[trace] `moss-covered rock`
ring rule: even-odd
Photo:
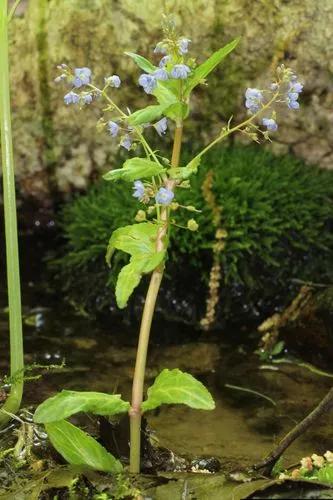
[[[219,232],[225,235],[216,255],[221,268],[221,287],[218,306],[218,316],[223,319],[240,310],[250,317],[271,312],[277,306],[286,304],[299,285],[294,280],[328,281],[332,278],[333,236],[329,228],[333,220],[333,192],[332,173],[306,166],[291,156],[278,158],[255,147],[219,149],[206,157],[198,175],[192,182],[193,190],[177,190],[177,201],[200,208],[203,212],[194,214],[200,229],[195,233],[175,227],[172,232],[165,288],[160,295],[161,309],[190,322],[198,322],[204,314],[212,256]],[[66,244],[63,256],[57,263],[57,269],[63,277],[66,291],[78,304],[92,311],[105,310],[114,304],[112,286],[126,256],[120,252],[116,253],[111,274],[105,263],[105,250],[111,232],[118,227],[130,223],[139,206],[131,194],[131,187],[127,184],[105,182],[94,187],[88,194],[65,206],[63,213],[63,227]],[[178,224],[186,226],[187,220],[193,217],[193,213],[180,209],[174,213]],[[206,183],[208,178],[212,176],[213,184]]]
[[[220,3],[213,0],[144,0],[137,2],[130,0],[29,0],[27,10],[11,24],[12,95],[13,99],[15,150],[18,177],[22,191],[45,200],[48,194],[58,190],[67,193],[75,189],[85,189],[95,174],[114,162],[116,147],[107,135],[96,133],[95,124],[100,112],[94,106],[81,112],[65,108],[62,101],[63,91],[53,83],[58,63],[67,62],[77,66],[91,66],[98,81],[112,72],[118,72],[124,81],[121,101],[134,109],[147,103],[149,99],[136,85],[139,70],[122,54],[127,50],[135,51],[151,58],[153,45],[160,37],[160,22],[163,11],[174,12],[181,31],[193,40],[191,51],[201,61],[214,50],[237,36],[242,36],[241,43],[233,54],[227,58],[210,79],[208,87],[197,91],[193,99],[192,114],[186,129],[186,141],[206,141],[232,113],[237,118],[244,115],[242,94],[246,85],[259,86],[270,77],[272,67],[285,60],[306,81],[301,110],[297,113],[279,116],[280,129],[272,148],[277,152],[292,152],[308,161],[332,169],[333,155],[331,144],[332,130],[331,110],[333,103],[331,88],[333,37],[333,4],[331,0],[296,0],[289,2],[282,0],[267,1],[235,0]]]

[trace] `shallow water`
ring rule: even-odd
[[[188,371],[202,380],[212,393],[216,401],[216,410],[211,412],[195,411],[183,406],[165,406],[158,412],[148,417],[148,423],[161,446],[168,448],[178,455],[188,457],[218,457],[224,470],[229,471],[240,466],[251,465],[267,454],[278,440],[282,436],[314,407],[330,388],[330,379],[313,374],[306,369],[291,365],[274,366],[261,363],[256,355],[252,354],[253,347],[246,346],[248,338],[245,333],[235,332],[231,335],[223,332],[201,334],[187,327],[172,323],[158,322],[154,324],[148,361],[147,384],[151,382],[162,368],[178,368]],[[106,392],[121,392],[125,398],[129,398],[134,364],[137,329],[110,317],[109,325],[101,325],[84,316],[77,314],[59,298],[47,293],[44,287],[31,281],[23,284],[24,333],[27,364],[60,364],[64,358],[67,364],[64,369],[44,373],[40,380],[26,382],[24,405],[36,405],[52,394],[64,388],[79,390],[94,390]],[[322,417],[315,428],[292,445],[285,455],[286,463],[295,463],[303,456],[333,449],[332,416]],[[8,340],[6,302],[3,289],[0,295],[0,373],[6,373]],[[260,392],[273,400],[276,405],[258,396],[227,387],[225,384],[242,387]]]

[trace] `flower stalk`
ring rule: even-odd
[[[159,289],[163,278],[164,269],[164,265],[156,268],[152,273],[144,307],[141,323],[135,368],[132,389],[132,397],[131,408],[129,412],[130,420],[130,472],[136,474],[140,472],[141,444],[141,405],[143,400],[144,382],[147,354],[152,321]],[[157,252],[164,250],[164,240],[167,234],[168,227],[169,209],[165,205],[161,210],[159,223],[161,223],[157,238],[156,247]],[[171,167],[178,167],[181,149],[183,128],[182,123],[175,130],[174,140],[171,163]],[[175,182],[169,179],[167,187],[172,191],[175,186]]]
[[[15,185],[11,121],[10,98],[9,68],[8,45],[8,22],[11,16],[7,17],[8,11],[7,1],[1,1],[0,6],[0,116],[3,186],[3,195],[5,226],[7,279],[9,316],[10,346],[10,370],[12,382],[11,391],[0,412],[0,426],[5,425],[11,418],[10,414],[15,414],[20,407],[23,390],[24,367],[21,304],[20,281],[18,244]]]

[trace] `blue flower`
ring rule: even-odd
[[[301,82],[294,81],[289,83],[289,87],[288,92],[293,93],[298,93],[298,94],[302,92],[303,90],[303,84],[299,83]]]
[[[300,106],[298,101],[296,100],[298,99],[293,99],[288,96],[287,99],[287,104],[289,109],[299,109]]]
[[[140,86],[142,86],[144,90],[147,94],[152,94],[157,84],[157,80],[156,79],[153,75],[147,74],[142,74],[139,78],[138,82]]]
[[[303,84],[297,81],[297,77],[295,76],[294,76],[289,84],[289,86],[286,99],[287,104],[289,109],[299,109],[300,106],[298,100],[299,95],[303,90]]]
[[[153,75],[157,80],[168,80],[169,78],[168,72],[165,69],[161,68],[157,70],[153,73]]]
[[[181,55],[185,55],[188,51],[188,46],[191,41],[191,40],[187,38],[183,38],[178,41],[179,54]]]
[[[160,43],[158,43],[154,49],[153,53],[154,52],[156,54],[166,54],[167,52],[166,48]]]
[[[120,146],[124,147],[125,149],[129,151],[131,147],[132,143],[132,141],[131,137],[127,134],[121,139]]]
[[[110,85],[112,87],[119,88],[121,84],[121,80],[119,76],[117,75],[113,75],[109,77],[107,77],[104,79],[106,84]]]
[[[93,96],[91,94],[88,94],[84,95],[82,99],[84,104],[90,104],[93,100]]]
[[[174,197],[174,192],[166,188],[162,187],[158,190],[158,191],[155,197],[157,203],[160,204],[165,205],[169,205],[172,201]]]
[[[260,90],[259,90],[255,88],[248,88],[245,93],[246,102],[245,103],[245,107],[249,109],[251,113],[256,113],[260,108],[260,106],[263,100],[263,96]]]
[[[262,120],[262,124],[266,127],[268,131],[272,131],[272,132],[277,130],[278,129],[278,125],[274,119],[272,118],[263,118]]]
[[[141,199],[143,198],[145,192],[145,188],[143,183],[141,183],[143,182],[139,180],[134,182],[133,191],[133,197],[134,197],[140,200]]]
[[[172,78],[177,79],[186,79],[191,71],[189,67],[187,65],[181,64],[176,64],[173,68],[171,72],[171,74]]]
[[[75,79],[74,77],[73,83],[74,87],[79,88],[84,85],[86,85],[90,83],[91,78],[91,74],[92,74],[90,69],[86,67],[82,67],[84,68],[76,68],[74,71]]]
[[[167,118],[163,117],[165,118],[163,118],[154,124],[154,126],[159,135],[161,136],[165,134],[167,130],[168,126]]]
[[[77,104],[79,101],[79,95],[72,91],[71,91],[64,96],[64,101],[66,105],[73,104]]]
[[[160,68],[164,68],[171,59],[172,58],[168,55],[165,56],[160,60],[159,65]]]
[[[111,136],[114,137],[116,137],[119,131],[119,126],[116,122],[112,121],[109,121],[107,125],[107,127]]]

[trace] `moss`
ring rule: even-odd
[[[203,210],[200,214],[194,214],[201,230],[195,233],[177,228],[172,231],[168,280],[175,290],[183,288],[184,276],[191,276],[195,286],[202,291],[200,302],[204,305],[207,287],[202,288],[202,282],[207,284],[212,258],[216,230],[211,209],[206,203],[201,189],[208,171],[213,170],[215,202],[222,208],[221,225],[227,232],[225,247],[220,256],[224,280],[221,293],[220,313],[232,312],[232,302],[239,306],[242,302],[260,310],[267,306],[272,307],[288,301],[297,285],[292,280],[309,280],[322,282],[332,278],[333,236],[328,227],[333,222],[333,186],[331,173],[304,166],[301,162],[290,156],[278,158],[255,147],[218,149],[204,159],[199,175],[192,181],[193,191],[179,190],[177,200],[184,204],[191,204]],[[122,225],[131,223],[138,206],[132,197],[130,186],[123,184],[102,183],[94,187],[88,194],[65,206],[62,215],[62,223],[66,245],[63,257],[57,262],[57,267],[64,277],[66,290],[83,305],[94,310],[110,306],[111,294],[109,287],[113,283],[120,265],[124,262],[124,255],[118,252],[111,275],[104,262],[104,255],[107,242],[112,231]],[[177,214],[177,222],[183,225],[194,215],[180,210]],[[184,268],[184,275],[179,274],[178,270]]]

